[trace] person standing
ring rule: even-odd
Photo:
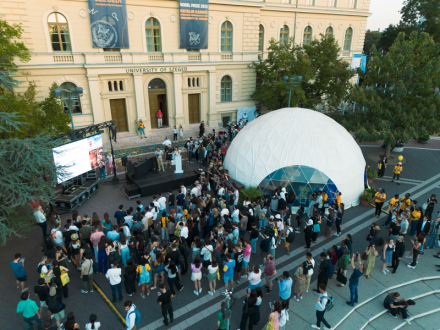
[[[364,264],[366,268],[365,273],[366,278],[368,279],[369,277],[369,275],[374,268],[376,258],[378,255],[378,253],[376,249],[376,244],[374,243],[370,243],[369,247],[367,247],[367,248],[364,253],[365,253],[366,257],[365,262]]]
[[[90,323],[87,323],[85,327],[86,330],[98,330],[101,326],[101,324],[98,320],[97,322],[97,318],[96,314],[91,314],[89,318]]]
[[[159,109],[157,113],[156,114],[158,126],[158,128],[162,128],[163,120],[163,114],[161,110]]]
[[[27,276],[26,272],[24,268],[24,260],[26,260],[20,256],[22,255],[18,253],[14,255],[14,260],[10,262],[10,264],[16,278],[17,289],[19,289],[21,285],[22,293],[28,290],[27,286],[25,289],[25,283],[27,280]]]
[[[311,325],[311,327],[316,329],[320,329],[321,322],[324,324],[325,328],[331,330],[332,328],[329,323],[325,320],[324,315],[326,310],[326,306],[329,300],[329,297],[327,292],[326,291],[326,285],[324,284],[320,284],[319,287],[318,300],[315,305],[317,321],[316,324]]]
[[[311,252],[307,252],[306,254],[307,262],[306,260],[308,272],[307,277],[306,275],[307,281],[306,291],[307,293],[310,285],[311,278],[314,272],[315,261],[314,260]]]
[[[284,271],[283,273],[283,277],[278,278],[277,280],[279,288],[279,295],[281,300],[283,301],[287,301],[287,308],[289,308],[289,302],[291,295],[291,289],[293,284],[293,280],[289,277],[289,273],[288,271]]]
[[[182,125],[179,125],[178,132],[180,141],[183,141],[184,133],[183,133],[184,131]]]
[[[307,283],[307,279],[306,277],[308,273],[307,265],[306,262],[302,262],[298,268],[296,269],[295,276],[294,293],[294,297],[293,297],[295,301],[299,302],[300,301],[298,300],[303,298],[303,294],[306,290]]]
[[[378,219],[379,218],[382,210],[382,207],[386,199],[385,189],[380,189],[380,191],[375,194],[375,215]]]
[[[393,270],[392,272],[393,274],[397,272],[396,271],[399,265],[401,259],[404,255],[405,251],[404,237],[403,236],[399,236],[397,239],[394,251],[392,257],[392,266]]]
[[[394,172],[392,181],[393,183],[395,179],[397,180],[397,184],[400,185],[400,173],[401,173],[403,169],[402,164],[403,163],[399,162],[398,163],[394,168]]]
[[[379,160],[378,165],[378,178],[383,178],[387,164],[387,158],[388,157],[384,156]]]
[[[115,260],[113,264],[112,263],[112,268],[107,270],[106,277],[110,282],[112,293],[113,302],[115,303],[117,302],[116,291],[117,289],[119,296],[119,301],[121,302],[123,298],[122,294],[121,277],[121,269],[117,268],[118,264]]]
[[[47,228],[46,215],[43,211],[42,206],[38,206],[37,210],[33,213],[38,225],[41,227],[43,234],[43,238],[47,236]]]
[[[47,284],[43,278],[38,279],[38,285],[34,287],[34,291],[37,297],[39,298],[40,302],[40,306],[39,313],[41,317],[43,314],[44,307],[48,308],[47,307],[47,300],[49,296],[49,288]],[[50,311],[49,310],[48,315],[49,319],[51,315]]]
[[[167,314],[169,315],[170,320],[171,324],[174,321],[173,310],[171,299],[173,297],[174,297],[171,291],[167,291],[164,283],[160,283],[159,286],[160,291],[160,295],[158,298],[158,303],[161,307],[162,311],[162,314],[164,318],[163,322],[167,327],[169,324]]]
[[[89,259],[89,256],[86,254],[84,254],[84,261],[81,266],[81,276],[80,276],[82,280],[83,288],[81,291],[83,293],[93,292],[93,260]]]
[[[65,313],[64,310],[66,306],[61,301],[61,297],[59,293],[57,293],[57,285],[50,287],[49,293],[49,297],[47,301],[48,309],[52,314],[52,319],[53,317],[56,321],[56,322],[58,329],[62,329],[62,325],[61,320],[65,317]]]
[[[203,136],[205,132],[205,124],[203,120],[199,127],[199,137],[203,137]]]
[[[126,329],[129,330],[135,330],[137,329],[136,324],[136,306],[129,300],[124,303],[124,308],[127,313],[126,318]]]
[[[232,293],[234,283],[233,279],[234,273],[235,264],[236,262],[232,257],[230,253],[226,254],[227,261],[223,267],[224,275],[225,291],[221,293],[223,294],[227,292],[228,292],[228,284],[232,285],[231,286],[231,291]]]
[[[334,269],[329,256],[326,252],[321,252],[320,256],[321,262],[319,266],[318,281],[317,280],[318,289],[319,291],[319,284],[323,283],[323,284],[327,285],[328,281],[328,274],[333,274]],[[329,271],[329,272],[326,271],[330,270]]]
[[[36,325],[38,330],[43,330],[43,325],[41,317],[38,306],[33,300],[29,299],[30,295],[29,292],[23,292],[21,295],[21,300],[17,306],[17,313],[22,313],[25,324],[27,329],[33,329],[33,325]]]
[[[426,235],[427,238],[430,232],[431,224],[428,217],[429,216],[424,216],[422,221],[418,221],[417,225],[416,226],[416,236],[419,236],[423,231]]]
[[[146,139],[145,132],[145,126],[142,120],[143,119],[139,119],[138,124],[139,125],[138,129],[140,133],[140,137],[142,140],[142,134]]]
[[[173,141],[177,142],[178,131],[176,126],[174,126],[173,129]]]
[[[119,205],[119,210],[115,212],[114,217],[116,218],[118,226],[120,223],[122,218],[123,218],[128,215],[127,214],[125,211],[123,211],[124,206],[123,205]]]
[[[350,301],[346,301],[346,304],[352,306],[356,303],[358,303],[358,291],[359,279],[364,273],[364,267],[362,263],[361,262],[361,257],[359,253],[355,254],[353,254],[351,260],[351,266],[353,270],[353,272],[349,280],[350,297]],[[354,261],[356,256],[357,256],[358,266],[358,268],[355,267]]]
[[[434,208],[437,204],[436,195],[434,194],[432,194],[430,198],[427,201],[427,206],[425,212],[425,216],[427,216],[430,221],[433,213]]]
[[[275,262],[272,255],[270,254],[268,255],[267,256],[267,260],[264,266],[264,272],[263,274],[267,285],[263,286],[268,290],[265,294],[269,294],[272,292],[273,284],[273,279],[276,275],[277,274],[275,264]]]
[[[223,312],[221,311],[220,310],[217,314],[216,325],[218,330],[226,330],[227,328],[227,323],[226,321],[223,317]],[[222,301],[224,302],[221,302],[221,309],[224,310],[222,309],[226,310],[226,302]]]
[[[338,273],[339,273],[343,276],[346,277],[347,269],[347,267],[350,261],[350,254],[349,250],[345,248],[342,253],[342,254],[339,258],[338,263],[337,261]],[[346,284],[344,283],[339,282],[336,286],[341,287],[342,287]]]

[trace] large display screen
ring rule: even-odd
[[[98,167],[104,165],[104,160],[102,138],[101,133],[81,140],[72,142],[55,148],[53,148],[53,155],[55,166],[62,166],[63,170],[57,173],[57,182],[61,183]]]

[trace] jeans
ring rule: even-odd
[[[83,280],[82,282],[83,288],[85,291],[92,291],[93,289],[93,274],[94,273],[90,274],[87,281]]]
[[[427,247],[434,248],[435,248],[436,240],[437,242],[438,233],[435,232],[435,228],[433,228],[430,233],[427,245]]]
[[[113,302],[117,302],[116,295],[116,290],[118,291],[119,299],[119,301],[122,301],[123,297],[122,296],[122,287],[121,282],[115,285],[111,285],[112,294]]]
[[[177,274],[176,277],[172,278],[168,277],[168,282],[170,289],[171,292],[175,297],[176,293],[174,289],[174,285],[179,292],[182,287],[182,286],[180,282],[179,277]]]
[[[46,221],[42,223],[37,223],[41,228],[43,233],[43,237],[44,239],[47,235],[47,223]]]
[[[412,220],[410,224],[410,231],[409,235],[411,236],[415,236],[416,232],[416,227],[419,220]]]
[[[167,228],[161,228],[162,240],[169,240],[169,232]]]
[[[100,179],[104,179],[106,178],[105,167],[101,167],[99,170],[100,175]]]
[[[250,243],[252,248],[252,253],[256,253],[256,243],[258,240],[258,238],[254,238],[256,239],[251,239]]]
[[[95,261],[97,264],[99,260],[98,259],[98,255],[99,249],[98,251],[98,246],[94,247],[96,246],[93,246],[95,255]]]
[[[386,226],[390,223],[392,218],[392,213],[390,209],[389,212],[389,213],[387,218],[384,224]]]
[[[128,247],[126,247],[120,250],[122,259],[122,262],[124,266],[127,266],[127,261],[130,257],[130,251]]]
[[[98,265],[99,273],[102,273],[104,267],[104,273],[106,273],[108,268],[107,255],[105,250],[99,250],[98,255]]]
[[[260,321],[260,305],[256,305],[254,306],[255,312],[254,325],[257,326],[259,321]]]
[[[259,222],[259,228],[265,227],[266,225],[266,218],[265,218],[261,220],[260,218]]]
[[[38,330],[43,330],[43,324],[42,319],[39,318],[35,315],[29,318],[23,317],[24,321],[26,325],[26,330],[32,330],[34,329],[33,325],[36,325]]]
[[[409,264],[413,267],[416,267],[417,263],[417,258],[420,253],[420,251],[415,249],[413,249],[413,260],[411,264]]]
[[[402,315],[403,320],[404,319],[407,319],[408,315],[407,316],[407,311],[405,307],[393,308],[388,308],[384,303],[384,307],[389,310],[392,315],[395,316],[396,316],[398,311],[400,310]],[[400,302],[396,302],[392,304],[395,305],[401,305],[401,303]]]
[[[222,252],[222,250],[216,250],[216,257],[218,265],[220,269],[223,269],[223,263],[221,258]]]
[[[376,202],[375,205],[375,215],[380,216],[382,207],[384,203],[385,202]]]
[[[355,285],[349,284],[350,294],[350,303],[353,307],[354,303],[358,303],[358,285]]]
[[[173,314],[173,310],[172,303],[170,303],[166,305],[161,304],[162,310],[162,314],[166,323],[168,322],[167,315],[167,311],[168,313],[171,321],[172,320],[174,319]]]
[[[143,127],[142,129],[140,126],[139,131],[141,136],[142,134],[145,135],[145,131]]]
[[[328,323],[324,318],[325,310],[323,311],[319,311],[317,310],[316,312],[317,322],[316,324],[319,328],[321,324],[321,321],[327,328],[331,328],[331,327]]]

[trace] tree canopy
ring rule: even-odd
[[[370,60],[367,65],[366,73],[361,75],[365,82],[359,87],[354,87],[351,94],[351,101],[365,107],[365,111],[357,111],[338,118],[341,124],[354,134],[359,141],[377,141],[382,140],[390,146],[396,142],[406,143],[410,139],[415,139],[430,134],[434,134],[440,131],[440,95],[434,89],[440,85],[440,46],[426,33],[413,32],[408,39],[404,33],[400,33],[388,53],[383,54],[373,46],[370,53]]]
[[[375,46],[377,47],[381,38],[381,33],[376,31],[370,31],[368,30],[365,35],[365,39],[364,43],[363,52],[368,55],[373,44],[377,45]]]
[[[336,107],[340,105],[350,85],[349,81],[355,73],[349,69],[349,64],[340,58],[340,49],[334,38],[325,38],[322,34],[319,40],[313,39],[310,45],[294,45],[292,38],[284,46],[274,39],[270,40],[268,58],[264,60],[260,58],[259,62],[255,63],[258,81],[256,90],[250,97],[257,102],[265,106],[270,110],[275,110],[288,106],[290,85],[283,81],[284,76],[292,77],[297,76],[302,76],[302,82],[292,89],[291,102],[291,108],[299,104],[315,110],[318,105],[324,104],[330,107]]]

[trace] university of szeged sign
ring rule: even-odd
[[[126,69],[126,73],[144,73],[163,72],[182,72],[187,71],[187,67],[159,67],[157,68],[128,68]]]

